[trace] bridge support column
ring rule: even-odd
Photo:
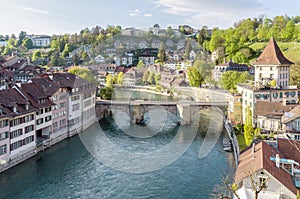
[[[130,114],[131,118],[130,119],[132,124],[139,124],[143,121],[144,117],[144,108],[140,105],[131,105],[130,108]]]
[[[177,104],[177,114],[180,119],[180,124],[183,125],[187,125],[191,123],[191,106],[189,105],[185,105]]]

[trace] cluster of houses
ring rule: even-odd
[[[78,133],[92,125],[96,121],[95,110],[95,103],[96,85],[70,73],[41,73],[41,71],[35,72],[41,68],[34,66],[35,70],[24,71],[29,65],[23,67],[22,60],[20,62],[9,59],[1,65],[1,79],[0,102],[0,171],[8,168],[34,155],[39,151],[77,133]],[[30,74],[25,78],[28,78],[26,82],[20,81],[20,71]],[[21,67],[18,69],[14,68],[17,65]]]
[[[269,42],[259,57],[252,63],[254,70],[254,81],[237,85],[238,94],[231,95],[228,111],[230,120],[234,123],[246,123],[247,117],[252,116],[253,126],[260,129],[262,134],[275,134],[276,140],[264,140],[254,141],[253,144],[240,153],[239,161],[234,180],[238,187],[237,192],[240,198],[252,198],[258,195],[258,198],[295,198],[300,190],[300,107],[299,102],[300,90],[295,86],[290,85],[290,67],[293,63],[285,57],[274,39],[272,37]],[[226,71],[227,65],[216,66],[218,71]],[[242,71],[247,68],[238,66],[239,70]],[[273,85],[269,84],[273,81]]]

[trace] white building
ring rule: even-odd
[[[255,82],[252,84],[241,84],[237,85],[237,90],[242,96],[243,102],[242,100],[243,121],[245,121],[246,109],[248,106],[253,113],[255,124],[255,115],[254,111],[256,102],[260,100],[264,101],[268,101],[283,102],[285,99],[287,104],[296,103],[299,101],[298,96],[300,96],[300,90],[295,86],[290,86],[288,80],[290,76],[290,65],[293,63],[284,57],[275,40],[272,37],[264,50],[257,60],[256,59],[253,63],[255,67]],[[276,87],[270,88],[271,80],[274,80],[276,83]]]
[[[46,35],[28,35],[27,37],[31,39],[33,43],[33,46],[38,47],[46,47],[50,46],[51,42],[51,37]]]

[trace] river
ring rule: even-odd
[[[213,198],[212,191],[221,184],[224,176],[233,172],[234,159],[231,153],[227,153],[222,150],[222,137],[226,135],[223,130],[220,136],[208,135],[208,124],[212,121],[210,117],[212,110],[207,110],[201,114],[199,126],[189,126],[181,127],[177,125],[174,117],[168,114],[162,126],[156,125],[153,129],[150,124],[154,117],[149,114],[145,116],[145,124],[141,126],[129,126],[125,127],[117,123],[114,118],[105,118],[80,134],[65,140],[40,153],[32,158],[0,174],[0,198],[30,199],[35,198],[51,199],[56,198],[120,198],[124,199],[137,198],[141,199],[154,198],[195,198],[200,199]],[[204,157],[199,158],[199,150],[202,145],[213,147]],[[190,138],[188,134],[195,130],[193,139],[186,149],[180,153],[181,148]],[[106,141],[99,147],[103,138],[99,137],[100,131],[116,148],[109,148]],[[144,162],[139,159],[129,159],[135,154],[142,155],[150,153],[154,156],[147,156]],[[175,138],[179,140],[178,146],[167,148]],[[120,147],[123,151],[127,151],[127,155],[122,156],[115,151]],[[164,152],[153,155],[152,152],[158,151],[164,147],[168,149]],[[150,131],[155,131],[155,135],[146,136]],[[181,128],[183,134],[177,137]],[[165,164],[166,159],[173,160]],[[175,158],[170,157],[177,153]],[[139,134],[146,137],[138,137]],[[97,156],[100,151],[101,155]]]

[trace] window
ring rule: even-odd
[[[50,112],[52,109],[52,107],[49,107],[45,108],[45,113]]]
[[[43,118],[41,118],[37,120],[37,125],[39,125],[43,123],[44,122]]]
[[[45,122],[47,122],[51,121],[51,116],[47,116],[45,119]]]
[[[59,108],[67,107],[66,106],[66,102],[62,102],[61,104],[60,102]]]
[[[88,101],[84,102],[84,107],[90,106],[91,104],[91,100],[86,100]]]
[[[8,132],[2,132],[4,133],[0,133],[0,141],[8,138]]]
[[[54,122],[53,124],[53,128],[57,128],[58,126],[58,122]]]
[[[0,121],[0,128],[3,128],[8,126],[8,120],[4,120]]]
[[[66,123],[66,119],[62,119],[64,120],[60,120],[60,126],[67,124]]]
[[[34,115],[33,114],[25,116],[25,122],[28,122],[34,120]]]
[[[76,111],[79,110],[80,106],[78,102],[77,104],[72,105],[72,111]]]
[[[36,115],[40,115],[44,113],[44,109],[40,109],[40,111],[36,112]]]
[[[300,130],[300,121],[296,121],[296,129],[299,130]]]
[[[300,140],[300,135],[294,135],[295,140]]]
[[[66,99],[66,94],[62,94],[64,95],[60,95],[59,99],[62,100]]]
[[[259,182],[261,187],[266,188],[267,186],[267,177],[259,177]]]
[[[30,126],[25,127],[25,134],[30,132],[34,131],[34,125],[30,125]]]
[[[23,129],[17,129],[19,130],[12,131],[10,134],[10,138],[13,139],[22,135],[23,133]]]
[[[273,130],[274,128],[274,121],[272,121],[274,120],[270,121],[270,130]]]
[[[0,156],[7,153],[7,145],[6,144],[1,146],[0,147]]]
[[[80,96],[78,95],[74,96],[72,96],[71,99],[71,101],[76,101],[80,99]]]
[[[23,141],[24,145],[28,144],[34,141],[34,136],[32,136],[25,138]]]

